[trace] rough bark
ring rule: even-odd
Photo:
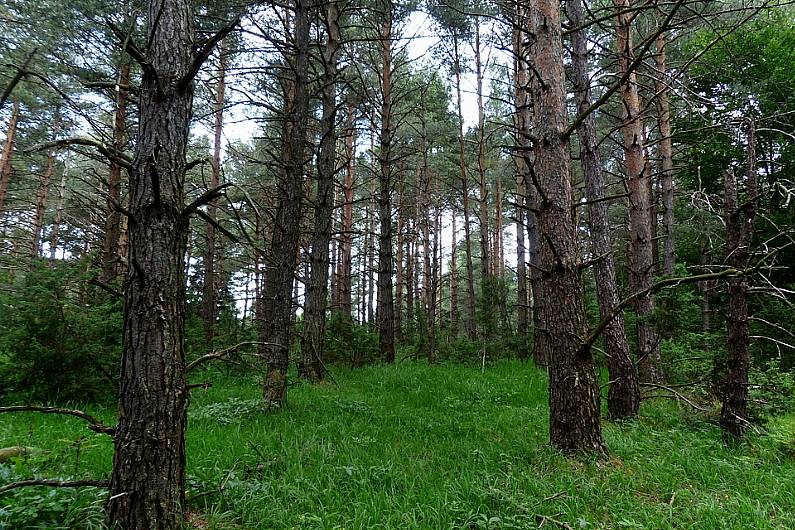
[[[631,29],[632,13],[630,0],[614,0],[614,5],[620,12],[617,16],[616,34],[619,57],[619,74],[627,79],[620,88],[624,110],[622,125],[623,143],[626,176],[630,197],[629,224],[630,238],[629,258],[630,286],[633,291],[643,291],[651,285],[654,265],[653,239],[651,231],[650,206],[650,176],[646,170],[643,141],[643,126],[636,74],[625,75],[634,59]],[[637,314],[638,354],[638,370],[640,379],[645,382],[660,383],[663,378],[658,337],[653,320],[655,303],[651,293],[637,299],[634,305]]]
[[[605,180],[598,152],[595,116],[591,113],[576,127],[580,145],[580,157],[585,181],[590,232],[590,243],[593,256],[598,259],[593,268],[600,314],[603,319],[612,314],[620,300],[617,286],[609,219],[609,201],[604,200],[607,195]],[[634,364],[631,358],[625,330],[623,314],[618,313],[605,328],[603,335],[609,373],[608,410],[611,418],[622,419],[637,417],[640,400],[640,389]],[[572,27],[584,28],[572,33],[572,77],[578,113],[586,112],[591,105],[585,22],[585,14],[582,0],[569,0],[567,10]]]
[[[180,527],[185,497],[185,448],[184,439],[188,393],[185,380],[184,347],[184,310],[185,298],[184,259],[187,245],[188,219],[183,212],[185,162],[194,87],[189,73],[193,62],[193,4],[186,0],[174,0],[169,2],[150,2],[148,15],[150,42],[146,57],[151,67],[143,72],[139,103],[139,127],[131,173],[129,210],[134,221],[130,223],[130,269],[124,305],[123,345],[118,422],[114,438],[115,451],[106,511],[108,527],[126,530],[173,530]]]
[[[115,156],[111,159],[108,180],[107,216],[103,241],[101,280],[107,284],[124,270],[120,265],[119,252],[122,218],[118,207],[121,201],[122,166],[118,163],[118,158],[125,147],[126,143],[125,133],[126,127],[127,105],[130,80],[130,64],[125,59],[120,66],[116,97],[116,110],[114,115],[113,150]]]
[[[0,215],[3,214],[9,183],[12,171],[12,158],[14,147],[14,143],[19,115],[19,110],[20,104],[18,99],[14,99],[12,111],[6,131],[6,138],[2,152],[2,158],[0,158]]]
[[[294,4],[294,25],[290,41],[292,53],[291,66],[283,80],[285,91],[285,107],[282,150],[282,161],[283,173],[279,182],[277,194],[280,198],[276,209],[275,222],[266,256],[265,284],[259,314],[262,320],[259,330],[261,344],[259,353],[267,364],[267,372],[263,386],[263,398],[266,404],[277,407],[282,406],[286,398],[288,357],[292,332],[293,284],[301,234],[302,204],[304,192],[304,170],[306,153],[307,123],[309,112],[308,76],[309,52],[308,48],[310,27],[308,0],[296,0]]]
[[[749,344],[748,319],[748,280],[746,276],[728,278],[728,291],[726,379],[720,418],[720,424],[725,433],[736,438],[743,436],[749,425],[747,410],[750,360],[748,348]],[[743,204],[738,204],[738,186],[736,177],[731,169],[725,172],[725,190],[724,207],[725,211],[727,264],[737,269],[746,269],[750,261],[758,190],[756,182],[756,136],[754,122],[748,121],[747,146],[746,198]]]
[[[559,1],[555,0],[530,1],[528,32],[535,37],[529,49],[530,69],[533,73],[531,96],[534,110],[532,128],[535,149],[534,176],[540,197],[538,205],[538,220],[542,236],[539,247],[540,287],[543,298],[554,303],[546,303],[540,309],[544,329],[536,329],[535,348],[544,353],[549,362],[550,439],[555,447],[568,452],[580,451],[601,452],[605,451],[600,428],[600,394],[590,349],[583,344],[586,328],[584,309],[584,294],[579,272],[578,248],[572,209],[572,190],[569,159],[566,142],[562,135],[567,125],[566,98]]]
[[[35,262],[40,255],[41,238],[47,201],[53,173],[55,157],[53,150],[47,151],[47,160],[44,172],[42,174],[36,198],[36,206],[33,223],[31,250],[31,267],[35,266]],[[53,137],[57,138],[60,126],[60,108],[57,108],[53,120]]]
[[[459,332],[458,286],[457,251],[457,229],[456,222],[457,216],[455,210],[452,213],[451,239],[450,284],[450,332],[453,337],[457,337]]]
[[[392,155],[391,151],[393,135],[392,114],[392,44],[393,6],[390,0],[385,0],[383,4],[383,20],[381,30],[381,52],[382,66],[381,79],[382,99],[380,113],[381,122],[379,160],[379,195],[378,200],[380,228],[379,238],[378,285],[378,306],[377,313],[380,353],[385,362],[392,363],[395,359],[394,330],[394,302],[392,284],[392,261],[393,257],[392,238],[392,212],[390,195],[392,182]]]
[[[329,246],[331,239],[332,223],[334,207],[334,179],[336,171],[336,145],[337,141],[336,126],[337,100],[336,102],[337,56],[340,41],[339,22],[339,9],[335,0],[331,0],[326,5],[325,19],[327,32],[326,44],[323,52],[322,97],[323,112],[320,127],[321,140],[317,168],[317,193],[315,201],[314,223],[310,257],[310,274],[305,307],[305,326],[301,346],[301,360],[299,364],[299,376],[314,381],[324,380],[325,375],[323,360],[323,343],[326,321],[327,288],[329,269]]]
[[[217,275],[215,270],[216,260],[216,239],[214,223],[208,221],[206,227],[206,250],[204,258],[204,274],[202,300],[202,316],[206,343],[211,346],[213,342],[215,330],[215,321],[217,317],[218,291]],[[216,188],[220,182],[222,134],[223,130],[223,116],[225,96],[225,84],[226,62],[223,49],[219,46],[219,66],[217,74],[216,95],[214,110],[214,140],[211,179],[209,185],[210,190]],[[207,215],[212,221],[216,221],[217,203],[217,198],[213,198],[207,206]]]

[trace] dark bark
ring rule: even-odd
[[[728,278],[727,346],[726,369],[726,380],[720,418],[720,424],[725,433],[736,438],[743,436],[749,425],[748,416],[749,355],[748,308],[748,281],[746,276]],[[748,120],[747,146],[746,198],[743,204],[738,204],[738,184],[732,169],[725,171],[725,191],[724,206],[725,212],[727,264],[736,269],[745,269],[750,261],[757,199],[756,168],[756,138],[754,122]]]
[[[458,286],[457,243],[457,225],[456,227],[457,212],[452,211],[451,244],[451,259],[450,278],[449,282],[450,286],[450,333],[453,337],[457,337],[459,332]]]
[[[58,195],[55,212],[55,216],[50,236],[49,262],[50,266],[54,268],[60,232],[60,227],[63,220],[63,215],[65,207],[65,199],[68,168],[68,155],[64,164],[64,166],[58,189]]]
[[[120,265],[119,248],[122,218],[118,208],[121,198],[122,167],[118,162],[126,143],[125,133],[126,127],[127,106],[130,81],[130,64],[125,59],[119,68],[119,79],[117,84],[116,111],[114,117],[113,148],[113,158],[111,156],[108,183],[107,216],[103,241],[103,246],[101,280],[107,284],[124,270]]]
[[[621,87],[624,112],[622,125],[624,157],[627,182],[630,194],[629,226],[630,236],[629,258],[630,286],[633,291],[643,291],[651,285],[654,266],[652,227],[650,216],[650,176],[646,167],[643,142],[643,126],[636,74],[628,71],[634,60],[631,27],[633,16],[628,10],[631,6],[630,0],[614,0],[615,7],[622,11],[617,17],[616,33],[619,56],[619,72],[626,80]],[[636,300],[638,347],[638,369],[640,381],[658,383],[663,381],[658,335],[653,320],[655,305],[653,295],[649,293]]]
[[[392,54],[393,6],[391,0],[385,0],[383,4],[383,20],[381,30],[381,52],[382,66],[381,79],[382,99],[380,113],[381,120],[379,162],[379,195],[378,199],[380,227],[379,240],[378,282],[378,304],[377,313],[380,353],[385,362],[392,363],[395,359],[394,328],[394,304],[392,284],[392,262],[393,258],[392,239],[392,212],[390,195],[392,182],[392,155],[391,151],[393,138],[392,113]]]
[[[315,203],[314,222],[310,258],[310,274],[305,307],[305,326],[301,346],[301,360],[299,364],[299,376],[314,381],[321,381],[326,376],[323,361],[323,343],[326,321],[327,288],[329,265],[329,248],[331,237],[334,204],[333,195],[336,166],[336,145],[337,141],[336,126],[337,100],[336,102],[337,56],[340,41],[339,26],[339,9],[335,0],[331,0],[326,5],[325,19],[327,32],[326,46],[323,52],[322,97],[323,113],[320,125],[321,140],[317,168],[317,193]]]
[[[593,256],[599,258],[593,268],[601,319],[611,314],[620,301],[616,279],[612,242],[610,237],[609,208],[610,202],[606,200],[606,185],[597,148],[596,123],[594,113],[590,113],[580,124],[577,129],[580,145],[580,155],[585,181],[590,231],[590,243]],[[623,314],[619,313],[612,319],[603,332],[610,382],[608,397],[608,410],[611,418],[618,419],[632,418],[637,416],[640,400],[640,389],[634,364],[631,358],[624,323]],[[572,34],[572,77],[578,113],[585,112],[591,105],[586,32],[584,28]],[[569,0],[567,10],[572,27],[582,27],[585,23],[585,15],[582,0]]]
[[[139,104],[139,126],[130,182],[130,269],[124,307],[123,352],[120,387],[119,414],[109,495],[106,507],[108,526],[125,530],[173,530],[180,527],[185,497],[185,448],[184,439],[188,393],[185,380],[184,343],[184,310],[185,298],[184,259],[187,245],[188,219],[183,215],[185,159],[193,97],[193,82],[184,83],[193,62],[193,4],[186,0],[174,0],[170,2],[150,2],[148,14],[150,45],[146,56],[152,68],[143,72]]]
[[[482,297],[487,289],[491,289],[492,285],[487,288],[488,282],[492,275],[493,265],[491,261],[492,257],[489,232],[488,187],[486,179],[485,160],[485,114],[483,100],[483,70],[481,58],[480,28],[479,17],[475,18],[475,46],[476,84],[478,115],[477,150],[478,183],[479,189],[479,218],[481,258],[481,291]]]
[[[217,198],[213,198],[207,206],[207,215],[211,219],[206,226],[207,245],[204,260],[204,275],[202,301],[202,316],[206,342],[208,346],[212,345],[215,332],[215,323],[217,316],[218,294],[218,276],[216,272],[216,241],[215,226],[217,206]],[[212,171],[209,186],[211,190],[217,188],[220,182],[221,162],[221,150],[223,126],[223,116],[225,96],[225,85],[226,61],[222,47],[219,47],[219,66],[217,74],[216,95],[214,110],[214,141],[212,161]]]
[[[267,405],[278,407],[284,404],[287,388],[287,373],[293,316],[293,284],[301,233],[302,203],[304,192],[304,170],[306,154],[307,124],[309,113],[308,75],[309,53],[308,46],[310,29],[308,0],[296,0],[294,6],[294,28],[290,41],[292,55],[290,59],[291,67],[285,74],[283,81],[285,92],[285,105],[282,152],[283,173],[278,185],[277,195],[280,199],[277,205],[271,243],[267,248],[265,282],[259,315],[262,320],[259,331],[261,343],[260,354],[267,364],[267,372],[263,386],[263,398]]]
[[[601,436],[599,387],[592,361],[591,351],[584,343],[586,328],[584,308],[584,294],[579,271],[578,249],[572,207],[572,190],[569,159],[566,142],[562,135],[566,128],[566,93],[564,83],[563,50],[561,38],[560,6],[557,0],[539,0],[530,3],[528,32],[535,37],[529,48],[530,69],[533,73],[531,96],[534,110],[532,128],[535,149],[534,174],[540,198],[538,205],[538,219],[541,235],[538,260],[541,270],[540,290],[546,303],[540,308],[544,328],[536,330],[535,348],[544,353],[549,362],[550,439],[555,447],[567,452],[582,451],[604,452],[605,448]]]

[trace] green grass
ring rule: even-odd
[[[568,526],[572,528],[791,528],[795,517],[795,460],[791,449],[795,420],[783,419],[773,427],[774,436],[753,436],[742,445],[726,446],[717,427],[673,402],[645,403],[638,422],[603,425],[611,458],[568,458],[548,447],[546,377],[532,367],[504,361],[481,373],[475,366],[404,364],[394,367],[374,366],[356,370],[334,369],[338,385],[300,385],[290,388],[288,405],[278,412],[264,413],[259,410],[259,388],[253,379],[201,374],[216,379],[213,389],[193,391],[188,437],[189,497],[205,493],[190,504],[215,528],[297,528],[301,529],[422,528],[552,528]],[[0,468],[0,481],[31,475],[66,477],[105,476],[109,471],[112,448],[109,438],[88,432],[80,420],[32,414],[0,416],[0,446],[23,445],[44,450]],[[74,503],[71,515],[62,510],[36,517],[62,521],[62,528],[99,526],[102,496],[95,491],[21,490],[0,500],[14,510],[23,504]],[[112,423],[113,411],[90,410]],[[40,528],[55,528],[51,521]]]

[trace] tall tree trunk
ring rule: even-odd
[[[474,269],[473,265],[469,199],[469,185],[465,159],[464,126],[462,108],[461,85],[461,71],[460,56],[458,48],[458,37],[454,35],[454,66],[456,82],[458,125],[459,159],[462,199],[462,206],[464,218],[466,273],[466,286],[467,290],[466,311],[464,322],[465,331],[469,340],[474,341],[477,337],[475,317]]]
[[[527,340],[528,334],[528,307],[527,276],[525,246],[525,183],[531,179],[528,173],[529,147],[527,143],[527,114],[525,109],[527,104],[527,61],[522,30],[526,22],[526,10],[517,0],[513,33],[514,82],[514,138],[516,178],[515,210],[516,220],[517,254],[516,272],[517,280],[517,316],[518,356],[523,362],[529,355]]]
[[[594,265],[594,275],[601,319],[608,317],[619,303],[619,293],[617,285],[609,220],[609,202],[605,200],[607,193],[598,151],[595,116],[590,112],[577,129],[580,145],[580,158],[584,174],[589,218],[591,250],[594,257],[598,260]],[[623,314],[619,313],[608,324],[603,334],[609,374],[608,410],[611,417],[615,419],[631,418],[637,416],[640,400],[640,389],[634,364],[631,358],[625,330]],[[572,52],[573,82],[578,113],[584,113],[591,106],[585,15],[582,0],[569,0],[567,10],[572,27],[581,28],[572,35]]]
[[[450,270],[450,277],[449,281],[450,287],[450,334],[454,337],[458,337],[459,327],[458,290],[457,250],[457,229],[456,222],[457,216],[455,210],[452,211],[451,232],[451,243],[450,247],[451,251]]]
[[[320,125],[321,142],[317,170],[317,191],[313,232],[310,259],[311,268],[309,282],[307,288],[305,309],[304,334],[301,346],[301,361],[299,365],[299,376],[315,381],[324,380],[325,374],[323,359],[323,342],[326,320],[327,288],[329,269],[329,253],[334,205],[333,195],[336,166],[336,114],[337,110],[336,91],[337,69],[336,63],[340,40],[339,23],[339,10],[336,0],[331,0],[326,5],[326,27],[328,32],[326,44],[323,54],[323,91],[322,95],[323,113]]]
[[[12,111],[6,131],[6,139],[4,144],[0,161],[0,217],[3,213],[12,169],[11,163],[14,147],[14,143],[19,115],[19,110],[20,104],[18,99],[14,99],[13,104]]]
[[[393,132],[392,119],[392,39],[393,9],[392,0],[384,0],[383,5],[383,20],[380,38],[382,66],[381,79],[382,95],[379,163],[380,167],[379,178],[380,189],[379,194],[379,219],[380,223],[378,277],[378,304],[377,315],[379,335],[379,347],[382,358],[389,364],[395,361],[394,329],[394,304],[392,284],[392,260],[393,256],[392,241],[392,212],[390,196],[392,181],[392,159],[391,148]]]
[[[54,168],[55,155],[53,151],[49,150],[47,154],[47,160],[44,172],[41,177],[36,199],[36,208],[33,223],[31,250],[31,268],[35,267],[35,262],[40,257],[41,238],[47,201]],[[55,140],[59,133],[61,116],[60,115],[60,107],[58,107],[53,118],[52,135]]]
[[[130,268],[124,304],[123,351],[120,385],[119,416],[114,438],[115,448],[106,512],[108,526],[125,530],[173,530],[180,527],[185,503],[185,435],[188,391],[185,383],[184,338],[185,282],[184,265],[188,233],[188,219],[184,209],[185,160],[193,98],[192,65],[194,61],[193,4],[187,0],[173,0],[169,2],[150,2],[148,15],[150,42],[146,59],[151,68],[143,71],[139,101],[139,126],[131,172],[129,212],[134,222],[130,223]]]
[[[663,270],[666,275],[673,275],[675,267],[675,233],[673,175],[673,153],[671,133],[671,122],[669,100],[669,87],[667,81],[666,48],[666,35],[663,31],[656,39],[657,54],[655,56],[657,75],[655,87],[660,137],[659,150],[662,171],[660,176],[662,193],[663,213],[663,225],[665,232],[663,265]]]
[[[540,286],[544,300],[556,302],[542,305],[540,318],[546,327],[536,330],[535,348],[544,353],[549,362],[550,436],[553,446],[565,451],[604,451],[600,425],[600,394],[590,349],[582,345],[586,330],[583,289],[579,272],[579,255],[572,209],[572,189],[569,158],[566,142],[562,135],[567,122],[566,97],[559,1],[555,0],[538,0],[530,3],[528,31],[536,37],[529,50],[530,69],[536,77],[532,81],[533,127],[535,152],[534,169],[539,193],[538,220],[543,237],[540,241],[538,262],[542,271]]]
[[[476,85],[478,112],[478,130],[477,139],[478,153],[477,158],[479,194],[479,217],[481,256],[481,281],[482,297],[487,288],[486,282],[492,275],[493,263],[491,262],[492,256],[490,247],[489,228],[488,191],[485,167],[485,114],[483,100],[483,67],[481,59],[481,49],[479,17],[475,17],[475,43]]]
[[[726,380],[720,418],[720,424],[725,433],[734,437],[742,437],[749,425],[747,408],[750,359],[748,349],[749,342],[748,323],[748,281],[746,275],[728,278],[728,294]],[[736,178],[731,168],[725,172],[725,191],[724,206],[725,212],[727,264],[737,269],[747,268],[750,261],[758,193],[756,179],[756,134],[754,122],[748,119],[747,146],[746,198],[744,204],[738,205],[738,187]]]
[[[101,280],[107,284],[124,270],[120,265],[119,250],[121,231],[122,217],[119,208],[121,197],[122,167],[115,158],[111,158],[110,165],[108,183],[107,216],[103,241]],[[125,58],[120,66],[117,86],[116,105],[116,111],[114,116],[113,149],[116,157],[120,156],[126,144],[125,132],[126,128],[127,105],[130,81],[130,65]]]
[[[636,76],[634,72],[629,74],[621,88],[624,110],[622,129],[626,175],[630,196],[629,224],[630,238],[629,260],[630,264],[630,286],[633,291],[642,291],[651,285],[654,265],[653,240],[651,231],[650,206],[650,177],[645,167],[643,139],[643,124]],[[650,293],[638,298],[634,304],[637,315],[638,351],[638,371],[641,381],[656,383],[662,382],[663,378],[658,337],[653,321],[654,299]],[[613,0],[618,11],[616,30],[619,59],[619,75],[624,76],[634,59],[631,31],[632,12],[630,0]]]
[[[206,344],[211,347],[213,343],[218,300],[218,288],[217,275],[215,271],[216,251],[216,244],[215,227],[213,222],[207,222],[206,228],[207,238],[207,246],[204,258],[204,274],[202,304],[202,315]],[[226,61],[223,48],[219,46],[219,63],[214,112],[215,121],[214,126],[214,144],[212,162],[212,171],[210,183],[210,189],[216,188],[220,182],[221,160],[221,149],[223,126],[223,116],[225,97],[225,83]],[[216,221],[217,199],[213,199],[208,205],[207,210],[208,217],[214,221]]]
[[[356,148],[355,144],[354,111],[353,103],[348,101],[348,119],[346,144],[347,167],[343,188],[344,202],[342,215],[341,254],[341,266],[338,280],[340,293],[340,310],[350,318],[352,311],[352,254],[353,232],[353,200]]]
[[[395,286],[395,316],[394,320],[395,332],[395,338],[398,343],[402,340],[402,335],[403,321],[402,317],[403,305],[403,294],[405,282],[404,256],[403,247],[405,235],[406,213],[404,209],[406,207],[405,200],[405,191],[404,176],[405,166],[404,161],[401,159],[400,168],[398,189],[397,220],[397,226],[395,266],[396,281]]]
[[[268,406],[281,406],[286,398],[289,349],[292,333],[293,284],[301,233],[302,203],[304,192],[304,162],[306,155],[307,123],[309,114],[308,73],[309,54],[308,49],[310,28],[308,0],[294,0],[294,29],[291,41],[293,51],[292,66],[284,82],[286,89],[282,161],[284,172],[277,194],[281,199],[277,207],[274,226],[266,260],[267,270],[260,314],[263,319],[260,328],[260,354],[267,364],[267,373],[263,386],[263,397]]]

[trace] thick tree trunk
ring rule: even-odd
[[[750,356],[748,349],[749,343],[748,320],[748,281],[746,276],[728,278],[728,291],[726,379],[720,419],[720,424],[725,433],[734,437],[742,437],[749,424],[747,412]],[[737,269],[747,268],[751,255],[751,248],[758,195],[756,180],[756,138],[754,122],[749,121],[747,135],[747,164],[746,183],[747,191],[744,204],[739,205],[737,180],[731,168],[725,172],[725,191],[724,206],[725,212],[727,264]]]
[[[304,163],[306,155],[307,123],[309,114],[308,73],[309,55],[308,48],[310,28],[307,0],[296,0],[294,6],[294,29],[292,37],[293,56],[285,84],[285,107],[282,161],[284,171],[277,194],[281,199],[277,207],[271,241],[267,249],[265,284],[260,313],[262,320],[259,332],[261,343],[259,355],[267,362],[267,372],[263,386],[263,398],[268,406],[282,406],[286,397],[289,350],[292,333],[293,284],[301,233],[302,203],[304,192]]]
[[[323,54],[323,113],[320,125],[321,142],[317,170],[317,193],[315,204],[314,225],[311,246],[310,263],[311,267],[305,307],[304,334],[301,345],[301,360],[299,364],[299,376],[315,381],[323,380],[325,376],[323,360],[323,343],[326,320],[327,288],[329,265],[329,246],[331,239],[332,222],[334,207],[333,193],[336,168],[336,104],[337,54],[340,39],[339,26],[339,9],[335,0],[331,0],[326,6],[326,25],[328,32],[326,44]]]
[[[465,156],[461,87],[461,74],[460,55],[458,49],[458,37],[454,35],[454,66],[456,82],[458,125],[459,159],[462,200],[462,206],[464,218],[466,273],[466,287],[467,291],[466,312],[464,323],[465,331],[469,340],[474,341],[477,337],[475,317],[474,269],[473,265],[469,197],[469,187]]]
[[[562,134],[566,127],[566,97],[559,1],[555,0],[540,0],[530,3],[528,31],[536,37],[529,50],[531,69],[538,77],[532,81],[533,127],[535,153],[534,170],[541,199],[538,204],[538,220],[543,237],[540,241],[538,262],[542,271],[540,287],[544,300],[555,302],[542,305],[540,319],[546,327],[536,330],[535,348],[543,352],[549,363],[550,438],[554,446],[565,451],[605,451],[600,426],[600,394],[590,349],[582,345],[586,329],[584,306],[584,294],[579,272],[579,255],[572,209],[572,191],[569,154]]]
[[[622,130],[626,175],[630,196],[629,224],[630,238],[629,258],[630,286],[633,291],[645,290],[651,285],[654,266],[653,238],[651,230],[652,224],[650,217],[650,176],[646,170],[643,141],[643,124],[636,75],[631,73],[621,88],[624,110]],[[663,381],[658,335],[653,322],[655,305],[653,296],[648,294],[638,298],[634,304],[637,315],[638,353],[638,370],[640,379],[645,382],[659,383]],[[615,7],[621,12],[617,17],[616,33],[619,56],[619,75],[625,75],[634,59],[631,31],[633,13],[629,12],[631,5],[630,0],[614,0]]]
[[[660,138],[659,151],[662,171],[660,177],[662,193],[663,213],[663,225],[665,234],[663,259],[664,263],[663,272],[667,275],[673,275],[675,267],[675,234],[673,174],[673,153],[671,133],[672,134],[669,99],[669,87],[667,81],[666,50],[666,36],[664,31],[656,38],[657,53],[655,57],[657,72],[657,77],[655,86]]]
[[[207,238],[207,246],[204,258],[204,274],[202,304],[202,315],[206,344],[211,347],[213,342],[218,300],[218,288],[217,275],[215,271],[216,251],[216,241],[215,228],[213,222],[208,222],[206,226]],[[216,98],[214,110],[214,144],[212,162],[212,171],[210,183],[210,189],[216,188],[220,182],[221,160],[221,149],[223,125],[223,116],[225,96],[225,76],[226,66],[223,48],[219,47],[219,61],[218,78],[216,86]],[[214,221],[216,221],[217,199],[213,199],[208,205],[207,210],[208,217]]]
[[[116,159],[111,159],[108,183],[107,216],[103,241],[101,281],[108,283],[120,274],[123,270],[119,256],[119,248],[122,226],[122,218],[118,207],[121,201],[122,168]],[[120,156],[126,144],[125,132],[126,128],[127,105],[130,81],[130,64],[125,60],[120,66],[117,86],[116,109],[114,117],[113,149],[116,156]]]
[[[139,98],[139,127],[131,173],[129,210],[134,222],[130,223],[130,268],[124,305],[123,352],[121,373],[118,424],[114,435],[115,449],[107,506],[107,526],[127,530],[173,530],[180,527],[185,503],[185,442],[187,395],[184,358],[184,312],[185,296],[184,261],[187,243],[188,219],[183,211],[185,160],[193,98],[193,82],[187,82],[193,60],[193,3],[186,0],[174,0],[169,2],[150,2],[148,14],[150,42],[147,57],[152,71],[144,70]]]
[[[19,110],[20,104],[18,99],[14,99],[12,111],[6,131],[6,138],[2,152],[2,158],[0,158],[0,217],[3,213],[12,169],[11,163],[14,147],[14,143],[19,115]]]
[[[594,275],[601,319],[611,315],[619,300],[609,222],[609,202],[604,200],[607,195],[605,181],[598,152],[595,116],[592,112],[581,123],[577,130],[580,143],[580,158],[584,174],[588,207],[591,249],[594,257],[599,260],[594,264]],[[623,419],[637,416],[640,400],[640,389],[634,364],[631,358],[625,330],[623,314],[619,313],[608,324],[603,333],[610,381],[608,396],[608,410],[611,418]],[[578,113],[584,113],[591,105],[586,33],[587,29],[583,28],[572,34],[572,57],[573,81]],[[582,0],[569,0],[567,10],[572,27],[584,27],[585,15]]]
[[[379,219],[380,223],[378,273],[378,305],[377,314],[379,337],[379,347],[381,356],[385,362],[392,363],[395,359],[394,330],[394,304],[392,284],[393,251],[392,246],[392,212],[390,195],[392,182],[392,159],[391,146],[393,137],[392,114],[392,42],[393,6],[391,0],[385,0],[381,33],[381,55],[382,62],[381,83],[382,95],[379,164]]]

